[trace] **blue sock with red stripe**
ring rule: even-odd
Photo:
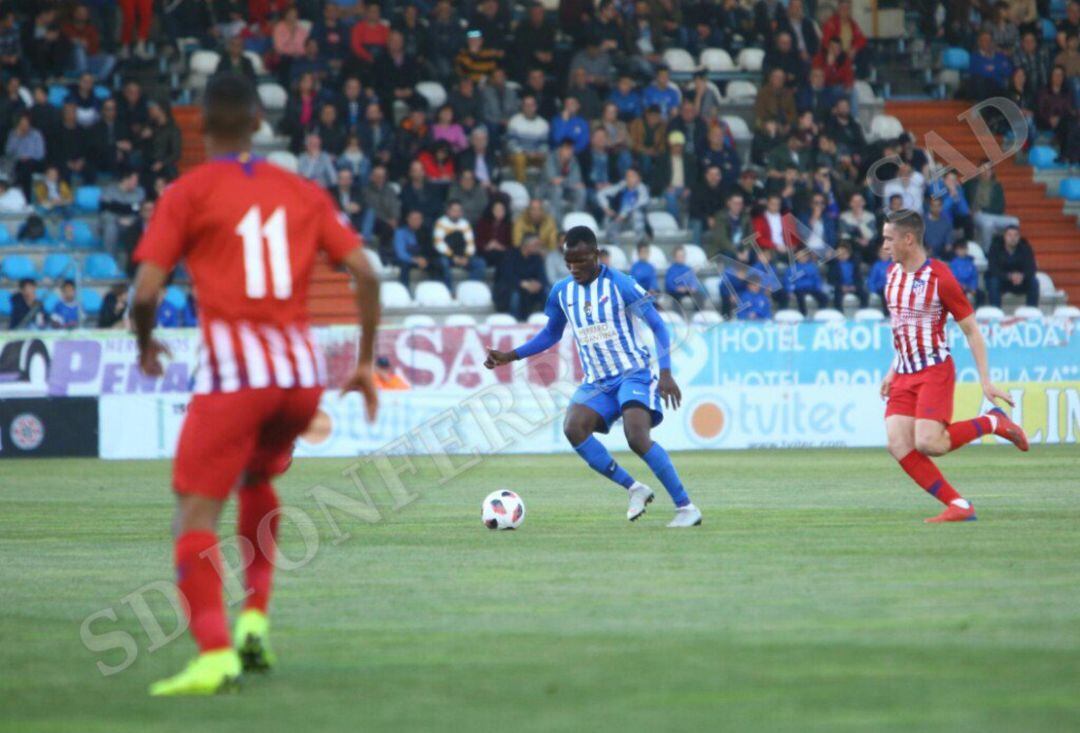
[[[628,489],[636,482],[631,475],[614,460],[609,451],[591,434],[584,442],[574,448],[579,455],[593,470],[614,482]]]
[[[674,466],[667,453],[659,444],[654,442],[651,447],[642,457],[652,471],[662,483],[677,507],[682,507],[690,504],[690,500]]]

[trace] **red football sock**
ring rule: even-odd
[[[222,580],[217,569],[222,566],[216,533],[208,531],[189,531],[177,538],[175,544],[175,557],[178,591],[187,600],[188,608],[189,628],[202,653],[230,647],[231,643],[222,591]]]
[[[279,506],[278,499],[269,481],[243,487],[239,492],[238,535],[250,542],[251,556],[244,555],[246,565],[245,576],[247,595],[244,608],[267,611],[273,576],[273,565],[279,516],[275,511]],[[249,548],[246,543],[241,546],[246,552]],[[272,516],[264,524],[264,519],[273,512]]]
[[[963,497],[951,486],[931,459],[923,454],[913,450],[899,461],[901,468],[921,487],[944,504],[948,505],[955,500]]]
[[[993,433],[995,428],[995,421],[988,416],[984,415],[977,418],[948,425],[946,429],[949,434],[951,443],[950,450],[954,450],[984,435]]]

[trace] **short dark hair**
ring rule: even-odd
[[[36,286],[37,284],[36,279],[27,277],[19,280],[18,286],[20,290],[28,285],[32,285]]]
[[[909,209],[903,209],[889,213],[886,217],[886,221],[898,229],[910,232],[921,244],[925,230],[925,225],[923,217],[919,212]]]
[[[246,77],[233,73],[225,73],[213,77],[207,85],[204,94],[204,129],[207,134],[227,139],[243,139],[253,134],[258,112],[258,98],[256,90]]]
[[[595,232],[589,226],[579,225],[571,228],[566,232],[564,240],[564,248],[569,249],[580,246],[593,250],[599,249]]]
[[[67,287],[69,286],[73,288],[76,286],[75,281],[72,279],[65,279],[62,283],[62,287]]]

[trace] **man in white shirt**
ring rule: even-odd
[[[485,274],[485,264],[483,259],[477,256],[473,229],[468,220],[464,217],[463,208],[458,200],[450,200],[447,204],[445,214],[435,222],[433,232],[433,245],[438,255],[442,259],[443,271],[449,273],[453,266],[465,270],[469,279],[482,280]]]
[[[550,128],[548,122],[537,114],[538,107],[535,96],[529,95],[522,100],[522,111],[511,117],[507,130],[507,147],[514,176],[519,182],[524,183],[527,165],[541,166],[545,161],[549,150],[548,140]]]
[[[901,163],[898,172],[898,177],[886,183],[883,190],[883,200],[889,201],[893,195],[900,195],[903,200],[903,208],[923,213],[923,205],[925,193],[925,180],[921,173],[914,171],[908,163]]]

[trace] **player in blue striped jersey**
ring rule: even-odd
[[[545,308],[549,323],[530,341],[506,353],[489,348],[485,366],[489,369],[537,354],[559,343],[567,324],[573,332],[584,373],[584,382],[575,393],[565,419],[564,433],[576,451],[592,469],[628,490],[630,522],[641,516],[655,496],[649,487],[631,478],[593,434],[606,433],[621,416],[629,447],[642,458],[665,487],[676,506],[676,515],[668,527],[689,527],[701,524],[701,512],[692,504],[666,451],[651,439],[650,431],[663,420],[663,402],[671,409],[678,408],[682,395],[671,374],[669,333],[648,295],[631,277],[599,264],[596,235],[588,226],[571,227],[564,238],[564,257],[570,275],[553,286]],[[653,333],[658,353],[659,376],[652,372],[650,350],[636,327],[639,319],[644,321]]]

